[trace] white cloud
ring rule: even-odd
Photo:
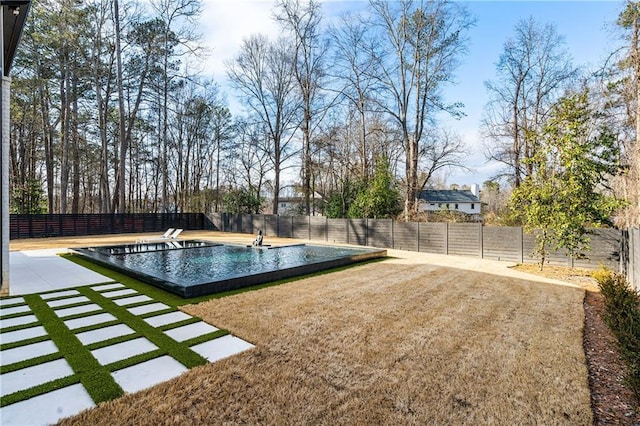
[[[237,54],[243,40],[252,34],[265,34],[271,37],[276,37],[280,32],[278,25],[273,21],[272,16],[273,1],[241,0],[204,0],[200,26],[205,45],[210,49],[211,53],[206,62],[205,68],[206,72],[212,75],[217,82],[223,85],[226,79],[225,70],[225,61],[231,61]]]

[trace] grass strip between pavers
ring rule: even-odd
[[[101,365],[76,336],[44,301],[37,295],[26,295],[25,298],[36,316],[45,328],[52,340],[66,359],[95,403],[101,402],[117,398],[125,394],[122,388],[115,382],[108,369]]]
[[[189,346],[189,347],[212,340],[216,339],[223,336],[230,334],[227,330],[219,329],[219,330],[202,335],[194,337],[190,339],[184,341],[183,343]]]
[[[138,333],[134,332],[134,333],[121,336],[115,337],[86,345],[87,348],[91,351],[109,346],[111,346],[133,340],[137,339],[144,336]]]
[[[78,289],[81,293],[100,306],[106,311],[117,317],[121,322],[125,324],[160,348],[166,351],[166,353],[188,368],[191,368],[208,363],[206,359],[190,349],[188,346],[173,339],[164,333],[130,312],[124,307],[118,305],[108,298],[103,296],[99,293],[89,287],[82,287]]]

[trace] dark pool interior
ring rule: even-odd
[[[232,290],[297,276],[308,274],[367,260],[386,256],[386,249],[299,244],[270,247],[255,247],[198,240],[174,240],[172,241],[75,248],[75,252],[92,261],[116,270],[186,298]]]

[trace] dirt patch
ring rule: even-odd
[[[143,424],[208,424],[212,423],[287,424],[575,424],[591,425],[593,421],[582,340],[584,320],[582,289],[431,265],[413,261],[410,253],[406,257],[369,264],[187,307],[183,309],[256,344],[256,348],[234,357],[192,370],[172,381],[103,405],[62,422],[68,424]]]

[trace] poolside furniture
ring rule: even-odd
[[[164,242],[168,240],[173,240],[177,239],[179,235],[183,232],[183,229],[176,229],[170,228],[162,237],[156,238],[146,238],[138,240],[137,243],[149,243]]]

